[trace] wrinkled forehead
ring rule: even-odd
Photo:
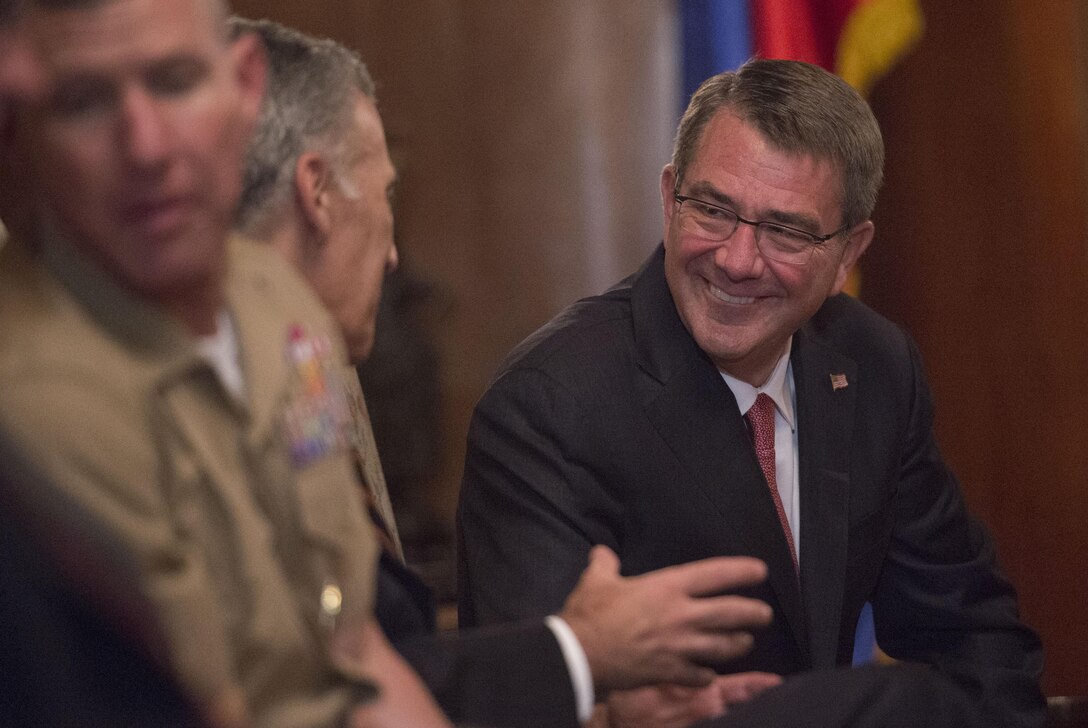
[[[26,16],[39,56],[53,73],[108,72],[128,67],[139,67],[170,56],[191,55],[213,58],[227,51],[225,15],[217,10],[221,5],[215,0],[67,0],[38,0],[28,3]]]

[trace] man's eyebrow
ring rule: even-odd
[[[818,233],[820,230],[820,223],[815,217],[809,214],[785,211],[771,210],[763,215],[764,220],[778,223],[812,233]]]
[[[813,215],[805,213],[772,209],[770,210],[757,212],[758,221],[767,221],[779,223],[805,231],[817,231],[821,228],[819,222]],[[728,208],[740,214],[733,199],[707,182],[697,182],[690,187],[690,195]]]
[[[208,65],[208,60],[200,54],[180,50],[159,57],[152,60],[147,64],[147,67],[153,68],[183,64]]]
[[[718,190],[716,187],[706,182],[697,182],[692,185],[689,190],[689,196],[696,197],[732,209],[734,208],[735,202],[727,195]]]

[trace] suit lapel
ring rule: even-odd
[[[769,581],[800,650],[807,655],[809,644],[803,607],[790,553],[766,483],[735,400],[713,363],[702,353],[680,321],[664,278],[661,248],[635,280],[632,289],[633,320],[640,365],[644,374],[639,383],[644,406],[653,426],[686,469],[693,487],[714,506],[714,518],[720,519],[723,539],[733,550],[765,560],[769,569]]]
[[[798,417],[801,532],[800,561],[802,589],[807,613],[813,663],[815,667],[830,666],[835,662],[842,616],[842,603],[845,586],[849,517],[849,462],[856,398],[857,367],[854,361],[824,347],[803,329],[795,336],[791,360],[796,391]]]

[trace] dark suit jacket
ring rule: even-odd
[[[456,635],[436,635],[432,593],[415,574],[384,551],[379,566],[376,615],[389,640],[418,673],[451,720],[477,728],[578,728],[571,677],[557,642],[549,628],[539,618],[488,629],[465,630]]]
[[[900,329],[846,295],[830,299],[794,338],[791,356],[797,401],[800,481],[800,586],[763,476],[732,393],[680,321],[663,274],[663,249],[659,247],[639,272],[606,293],[574,304],[515,350],[476,409],[470,432],[459,514],[461,618],[465,625],[492,623],[555,611],[574,586],[592,544],[607,544],[617,552],[628,575],[713,555],[752,555],[769,564],[769,582],[748,592],[772,605],[776,617],[747,657],[719,667],[723,672],[755,669],[786,673],[850,662],[857,616],[866,600],[873,603],[878,642],[891,656],[935,664],[972,692],[999,725],[1033,725],[1041,721],[1041,648],[1035,635],[1019,623],[1013,589],[997,569],[991,540],[966,509],[957,481],[943,462],[933,438],[930,395],[915,346]],[[832,375],[845,375],[847,387],[832,387]]]

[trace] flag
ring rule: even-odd
[[[924,26],[918,0],[679,0],[683,53],[685,102],[701,81],[717,72],[734,69],[753,54],[768,58],[785,58],[813,63],[838,74],[864,95],[921,37]]]
[[[682,41],[682,63],[684,92],[682,98],[682,106],[686,106],[689,98],[705,79],[722,71],[735,69],[745,62],[753,53],[749,0],[680,0],[679,6]]]
[[[763,57],[802,60],[821,66],[840,75],[863,95],[867,95],[875,82],[882,76],[920,39],[923,29],[923,19],[917,0],[750,0],[754,52]]]

